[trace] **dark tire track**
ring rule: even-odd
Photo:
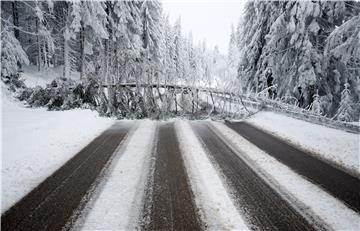
[[[128,124],[117,123],[96,138],[82,150],[23,198],[1,216],[1,230],[61,230],[71,217],[75,211],[81,204],[82,199],[86,195],[100,173],[122,140],[124,139],[130,128]]]
[[[206,123],[200,122],[196,122],[192,124],[195,132],[202,142],[210,158],[215,164],[225,179],[230,188],[231,193],[238,207],[242,214],[246,219],[251,229],[256,230],[297,230],[301,231],[306,230],[315,230],[315,228],[290,205],[272,188],[250,167],[235,153],[231,149],[228,145],[211,130]]]
[[[360,181],[359,179],[336,168],[292,146],[278,138],[248,124],[243,122],[231,123],[227,122],[226,125],[238,133],[252,143],[264,151],[292,169],[299,174],[305,177],[314,183],[318,185],[334,196],[342,201],[352,209],[359,213],[360,211]]]
[[[174,123],[166,123],[159,126],[158,139],[154,155],[155,160],[153,178],[150,176],[148,185],[150,189],[147,190],[145,194],[144,209],[142,229],[147,230],[202,230],[202,225],[197,210],[184,164],[175,132]]]

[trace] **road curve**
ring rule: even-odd
[[[324,162],[290,145],[284,141],[257,128],[245,122],[227,122],[226,125],[255,145],[284,164],[288,166],[293,170],[323,188],[328,192],[345,203],[347,205],[358,213],[360,212],[360,181],[359,179]]]
[[[310,224],[290,205],[282,198],[249,166],[235,153],[231,149],[225,142],[214,133],[207,123],[203,122],[193,122],[192,125],[195,132],[203,144],[211,160],[218,168],[228,185],[238,208],[247,221],[250,228],[254,230],[315,230],[315,228]]]
[[[149,183],[145,194],[143,221],[141,225],[143,230],[202,230],[203,226],[195,204],[194,198],[181,154],[175,131],[174,123],[162,123],[159,128],[157,142],[153,157],[155,161],[153,175],[149,177]]]
[[[105,131],[60,168],[1,216],[1,230],[61,230],[71,217],[76,210],[82,205],[82,200],[122,140],[124,139],[130,128],[130,124],[116,123],[112,127]]]

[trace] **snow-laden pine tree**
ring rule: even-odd
[[[323,69],[327,75],[326,82],[329,89],[330,89],[333,103],[331,109],[333,112],[337,107],[337,105],[342,99],[343,86],[348,85],[348,89],[355,93],[353,96],[355,101],[360,101],[360,77],[360,16],[358,15],[351,18],[338,27],[333,30],[327,39],[324,52],[325,62]]]
[[[238,76],[245,89],[257,92],[270,88],[269,97],[295,97],[299,106],[310,109],[316,91],[324,108],[324,114],[333,116],[338,106],[345,79],[349,80],[351,91],[356,92],[355,98],[359,98],[355,89],[359,84],[356,77],[359,69],[358,53],[359,47],[358,31],[360,2],[330,1],[317,1],[261,2],[256,1],[247,3],[245,14],[242,25],[239,29],[244,36],[238,40],[240,50]]]
[[[170,25],[169,18],[170,17],[166,16],[164,24],[164,30],[165,54],[163,60],[163,67],[165,68],[164,75],[164,83],[171,84],[175,83],[176,73],[175,47],[174,44],[174,33],[172,26]]]
[[[184,67],[185,54],[184,53],[184,39],[182,35],[181,26],[181,18],[178,18],[176,21],[173,29],[174,39],[173,43],[175,51],[174,52],[174,56],[176,75],[176,80],[180,83],[184,83],[182,82],[185,78]]]
[[[190,32],[187,39],[186,40],[187,42],[186,47],[187,45],[186,54],[187,60],[186,66],[187,70],[186,71],[186,75],[189,77],[187,78],[193,82],[195,82],[198,78],[198,64],[196,50],[193,43],[193,37],[191,32]]]
[[[344,89],[341,93],[341,100],[339,106],[339,107],[335,116],[336,119],[343,121],[353,121],[354,119],[354,111],[353,107],[354,105],[349,88],[350,85],[347,83],[344,84]]]
[[[115,40],[114,45],[114,52],[113,67],[117,81],[119,82],[123,81],[128,82],[134,81],[140,74],[139,70],[140,62],[139,63],[142,44],[141,43],[141,32],[142,30],[140,16],[140,6],[134,1],[116,1],[113,8],[114,12],[112,20],[113,39]]]
[[[239,53],[237,45],[237,41],[235,32],[233,24],[231,27],[231,31],[229,44],[228,51],[228,63],[229,67],[234,68],[232,69],[237,69],[238,65],[238,61]]]
[[[227,78],[223,81],[232,85],[233,85],[237,82],[241,83],[239,82],[241,81],[235,81],[236,76],[237,76],[239,65],[239,59],[240,53],[238,47],[238,42],[237,35],[234,29],[234,28],[233,24],[231,27],[231,31],[227,58],[227,67],[228,69]],[[240,88],[240,84],[236,84],[238,88],[239,86]]]
[[[140,1],[141,7],[141,15],[142,29],[141,36],[143,48],[142,51],[142,64],[143,74],[147,82],[151,83],[156,75],[158,75],[160,71],[160,65],[161,55],[160,46],[162,35],[162,21],[161,23],[162,15],[162,7],[160,2],[156,0],[152,1],[144,0],[146,1]]]
[[[317,92],[313,97],[314,97],[311,107],[311,111],[315,114],[318,115],[322,115],[322,110],[321,105],[320,98]]]
[[[19,41],[15,37],[14,32],[11,27],[11,23],[7,22],[7,23],[2,22],[1,41],[1,75],[2,79],[6,77],[10,78],[18,73],[18,64],[29,64],[28,58]]]
[[[102,39],[108,39],[108,34],[106,30],[106,25],[107,21],[104,3],[103,2],[89,1],[74,1],[72,5],[72,9],[71,13],[72,17],[71,25],[70,26],[74,32],[78,34],[80,47],[80,58],[79,63],[80,78],[84,79],[86,75],[94,75],[96,71],[95,65],[100,65],[97,58],[99,54],[102,47]],[[103,81],[106,81],[105,77],[103,75]]]

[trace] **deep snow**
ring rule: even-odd
[[[347,132],[296,119],[274,112],[260,112],[245,121],[255,126],[274,135],[287,141],[292,144],[310,152],[317,156],[344,168],[350,172],[360,176],[360,164],[359,160],[360,146],[360,135]]]
[[[2,187],[1,194],[2,201],[1,206],[1,212],[3,212],[24,196],[61,166],[115,121],[111,119],[99,117],[97,112],[88,110],[52,111],[48,111],[43,108],[35,109],[27,108],[20,102],[11,99],[11,95],[3,83],[1,86],[2,116],[2,123],[1,127],[2,135],[2,156],[1,183]]]

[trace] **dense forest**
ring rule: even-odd
[[[214,76],[223,76],[226,71],[225,57],[220,54],[217,47],[211,50],[206,47],[206,40],[194,45],[191,33],[185,36],[182,32],[180,17],[172,26],[162,11],[161,1],[48,1],[1,1],[2,17],[2,67],[1,71],[2,79],[7,81],[13,80],[21,69],[22,65],[35,65],[39,71],[49,68],[61,67],[63,80],[71,81],[72,73],[79,73],[82,84],[76,88],[76,95],[69,100],[64,94],[72,93],[67,90],[53,93],[54,89],[48,89],[52,95],[48,96],[45,89],[38,88],[24,91],[19,98],[27,100],[30,105],[41,106],[46,105],[50,108],[60,108],[66,109],[85,103],[89,103],[97,107],[102,106],[101,111],[106,114],[121,114],[125,116],[136,113],[136,117],[149,116],[149,111],[153,111],[152,104],[144,93],[135,95],[128,91],[120,96],[110,89],[104,96],[102,91],[94,88],[85,90],[95,84],[142,83],[153,83],[186,85],[213,85],[218,81]],[[132,113],[119,109],[119,103],[114,100],[132,101]],[[133,107],[142,107],[139,115]],[[55,97],[59,99],[52,100]]]
[[[327,115],[332,118],[349,121],[359,119],[360,82],[360,3],[352,1],[251,1],[246,4],[244,15],[240,21],[236,31],[232,33],[229,54],[229,58],[238,71],[238,77],[244,91],[264,92],[269,98],[279,98],[288,103],[296,103],[301,107],[311,110],[317,114]]]
[[[191,33],[184,35],[181,28],[181,19],[172,25],[163,11],[161,1],[1,1],[1,76],[3,81],[23,88],[18,97],[33,106],[47,106],[51,109],[65,109],[87,105],[97,108],[103,114],[125,117],[132,114],[137,118],[161,113],[164,109],[155,105],[154,98],[164,99],[159,91],[156,97],[153,91],[133,92],[109,88],[106,94],[99,88],[102,84],[135,83],[148,83],[215,87],[241,90],[245,93],[252,93],[268,98],[296,105],[318,115],[322,115],[339,120],[350,121],[358,120],[360,111],[360,6],[360,2],[330,1],[247,1],[244,13],[239,12],[240,20],[237,27],[232,29],[227,57],[220,53],[217,48],[207,49],[205,41],[195,45]],[[47,88],[27,88],[17,79],[24,65],[35,65],[38,71],[49,68],[61,67],[62,78]],[[78,73],[80,81],[75,83],[72,79],[73,73]],[[177,97],[164,93],[167,98]],[[167,111],[171,110],[167,104]]]

